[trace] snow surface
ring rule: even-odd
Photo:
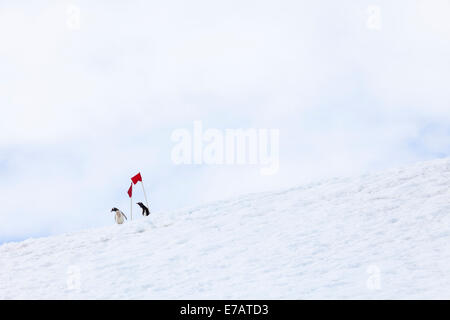
[[[155,212],[149,217],[118,225],[75,233],[0,245],[0,299],[76,299],[80,298],[155,299],[293,299],[332,298],[377,299],[450,298],[450,158],[417,164],[404,168],[353,178],[334,179],[287,190],[249,195],[176,212]]]

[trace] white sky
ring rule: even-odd
[[[34,1],[27,4],[2,0],[0,4],[0,210],[0,242],[110,224],[114,221],[110,210],[113,205],[129,211],[129,201],[126,194],[131,174],[142,171],[152,210],[155,214],[245,193],[295,186],[313,180],[360,173],[450,155],[450,0],[358,1],[180,1]],[[201,120],[205,128],[274,128],[280,130],[280,172],[273,176],[260,176],[259,167],[239,166],[173,166],[170,157],[172,131],[179,128],[192,129],[193,120]],[[373,5],[381,8],[381,29],[368,29],[368,7]],[[80,31],[67,28],[68,5],[80,9]],[[135,196],[142,196],[138,188]]]

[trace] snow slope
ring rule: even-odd
[[[198,299],[225,298],[298,299],[321,298],[397,298],[401,299],[424,298],[450,298],[450,158],[418,164],[405,168],[353,178],[334,179],[278,192],[246,195],[238,198],[171,213],[154,213],[148,218],[142,218],[121,226],[114,225],[104,228],[46,238],[34,239],[0,246],[0,299],[15,298],[101,298],[138,299],[147,298]]]

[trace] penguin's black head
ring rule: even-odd
[[[119,210],[118,209],[114,207],[111,209],[111,212],[115,212]]]

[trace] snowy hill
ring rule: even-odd
[[[444,159],[355,178],[337,179],[272,193],[255,194],[172,213],[154,213],[148,218],[141,218],[130,223],[58,236],[0,245],[0,299],[13,298],[112,298],[127,299],[154,298],[193,299],[232,298],[297,299],[320,298],[450,298],[450,159]]]

